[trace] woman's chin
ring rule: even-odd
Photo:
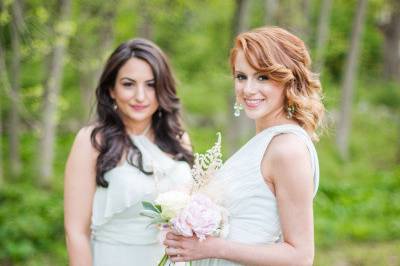
[[[152,118],[150,117],[153,115],[145,114],[139,114],[137,113],[133,115],[131,114],[127,117],[129,122],[132,123],[140,123],[148,120]]]
[[[266,114],[264,114],[258,110],[245,110],[245,113],[248,118],[252,120],[256,120],[264,116]]]

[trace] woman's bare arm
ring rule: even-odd
[[[96,189],[95,176],[95,166],[98,153],[91,144],[90,135],[93,129],[89,128],[84,128],[79,131],[76,137],[67,162],[65,171],[64,190],[64,222],[66,235],[66,239],[70,265],[77,266],[92,265],[92,260],[90,238],[90,228],[93,198]]]
[[[173,261],[186,261],[207,258],[217,258],[224,259],[247,265],[312,265],[314,254],[313,223],[313,175],[309,153],[304,143],[294,135],[286,134],[275,137],[271,143],[263,159],[261,167],[264,175],[269,177],[272,182],[276,196],[283,237],[283,243],[264,245],[247,245],[213,237],[208,238],[200,243],[196,238],[186,238],[169,233],[165,242],[167,253],[171,256]],[[177,253],[181,256],[176,257]]]

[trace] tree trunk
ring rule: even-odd
[[[308,45],[310,45],[310,37],[312,32],[311,29],[311,4],[310,0],[303,0],[302,3],[302,7],[301,7],[303,11],[303,15],[300,20],[301,25],[301,29],[300,30],[303,41]]]
[[[56,37],[54,46],[52,52],[52,56],[50,64],[51,68],[50,67],[49,77],[46,84],[45,89],[42,123],[43,129],[40,142],[41,159],[40,170],[40,183],[44,186],[50,186],[52,183],[53,167],[55,138],[56,134],[56,122],[57,108],[63,75],[64,59],[66,46],[68,41],[68,33],[64,32],[56,32]],[[70,14],[71,4],[70,0],[60,0],[60,18],[59,23],[65,23],[69,20]]]
[[[351,44],[346,62],[343,82],[342,87],[341,105],[338,124],[336,140],[341,158],[347,160],[349,156],[348,149],[349,136],[351,131],[351,112],[353,96],[353,87],[356,76],[358,64],[358,56],[360,49],[360,45],[364,24],[366,9],[368,0],[357,0],[357,8],[352,30]]]
[[[318,73],[323,72],[324,60],[324,55],[326,46],[326,42],[329,36],[329,29],[331,10],[332,4],[332,0],[323,0],[321,6],[319,19],[317,36],[315,48],[315,58],[314,71]]]
[[[247,118],[243,111],[241,115],[237,118],[233,116],[233,106],[236,101],[236,97],[234,95],[230,94],[228,106],[232,107],[228,113],[228,131],[229,153],[231,153],[237,149],[240,145],[243,139],[244,139],[254,132],[255,127],[251,120]],[[249,18],[250,1],[246,0],[236,0],[236,7],[234,16],[233,20],[232,41],[240,33],[248,30]]]
[[[149,2],[144,0],[140,0],[139,3],[139,8],[140,20],[138,24],[138,30],[137,28],[138,36],[140,37],[148,39],[152,39],[153,35],[153,28],[152,26],[153,22],[152,23],[151,7],[149,6]]]
[[[395,163],[396,161],[397,165],[400,165],[400,110],[396,112],[398,113],[397,114],[395,118],[397,123],[397,141],[396,145],[397,149],[395,157]]]
[[[236,37],[238,34],[247,30],[248,30],[249,24],[249,17],[250,1],[248,0],[236,0],[236,5],[233,23],[233,28],[232,39]]]
[[[264,12],[265,10],[264,21],[265,25],[274,25],[276,24],[276,20],[278,5],[278,1],[276,0],[264,0]]]
[[[393,0],[391,4],[391,11],[384,21],[380,23],[380,28],[384,36],[383,63],[383,75],[386,80],[390,80],[400,82],[400,0]]]
[[[5,54],[2,45],[2,41],[0,38],[0,92],[0,100],[1,104],[4,100],[5,96],[5,91],[7,87],[10,87],[6,70],[5,58]],[[3,124],[3,117],[2,110],[4,110],[0,107],[0,139],[0,186],[1,188],[4,182],[4,167],[3,158],[4,160],[3,153],[3,135],[4,131]]]
[[[311,5],[309,0],[304,0],[300,1],[296,0],[289,0],[287,1],[281,1],[279,9],[277,11],[277,25],[286,29],[290,31],[301,38],[308,45],[310,17],[311,14],[310,9]]]
[[[88,65],[82,60],[83,64],[80,68],[79,78],[81,91],[81,97],[84,114],[82,117],[81,125],[86,125],[95,119],[93,109],[95,101],[95,97],[94,90],[101,73],[103,65],[111,47],[114,39],[114,23],[116,12],[114,5],[103,5],[97,8],[101,9],[102,23],[95,27],[95,32],[91,32],[99,41],[94,45],[96,46],[90,45],[82,51],[90,56],[99,58],[98,63],[94,64]],[[94,58],[89,58],[87,61],[91,62]],[[99,12],[96,9],[94,13]]]
[[[2,114],[2,110],[0,107],[0,188],[4,187],[3,186],[4,180],[3,163],[3,127]],[[0,89],[0,95],[2,98],[3,94],[2,91]],[[0,57],[2,56],[1,54]]]
[[[14,0],[12,6],[11,40],[12,51],[11,60],[11,71],[12,75],[10,75],[11,83],[11,101],[9,123],[9,132],[10,176],[15,177],[19,175],[21,170],[20,153],[20,117],[19,113],[20,97],[20,62],[21,58],[20,53],[20,35],[22,31],[23,21],[21,4],[19,0]]]
[[[383,76],[387,81],[391,81],[395,82],[400,83],[400,0],[392,0],[390,3],[390,8],[391,12],[382,14],[382,21],[378,24],[379,28],[383,34]],[[398,131],[396,161],[398,163],[400,163],[400,113],[398,110],[396,119],[398,123]]]

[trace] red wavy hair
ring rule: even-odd
[[[309,133],[313,140],[318,140],[317,128],[321,125],[325,110],[322,100],[322,90],[318,75],[314,74],[310,69],[311,61],[309,53],[303,41],[291,33],[279,27],[262,27],[238,35],[235,40],[234,46],[231,51],[230,60],[232,71],[234,73],[234,64],[238,50],[242,50],[249,64],[256,70],[267,74],[269,78],[283,85],[285,92],[285,103],[286,107],[293,106],[295,110],[292,117]]]

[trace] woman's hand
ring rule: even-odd
[[[219,256],[215,253],[221,251],[222,243],[223,239],[218,238],[209,236],[204,240],[200,241],[196,236],[190,237],[186,237],[182,236],[169,232],[166,236],[164,243],[166,246],[166,252],[172,262],[180,262],[197,260],[209,258],[214,258]]]

